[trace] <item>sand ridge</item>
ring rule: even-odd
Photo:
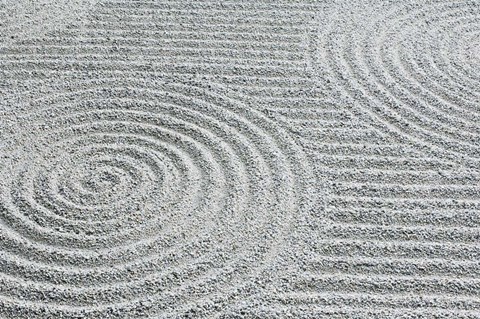
[[[245,296],[259,290],[251,282],[275,265],[276,251],[282,247],[281,242],[300,206],[307,208],[303,184],[312,175],[307,160],[291,138],[271,121],[237,102],[200,87],[193,81],[184,83],[174,77],[169,79],[127,80],[128,88],[117,81],[101,83],[101,95],[97,83],[79,83],[74,91],[51,97],[45,109],[45,100],[36,100],[36,111],[17,118],[22,127],[27,126],[31,134],[19,137],[10,151],[17,155],[6,165],[10,177],[2,182],[2,206],[5,212],[5,262],[13,266],[4,279],[13,300],[7,309],[25,294],[31,295],[27,313],[36,314],[36,307],[56,316],[76,316],[85,312],[89,317],[99,317],[112,306],[123,316],[132,316],[148,303],[148,310],[154,312],[169,307],[179,310],[199,307],[198,314],[206,313],[213,297],[217,308],[240,293]],[[39,286],[35,285],[47,273],[55,273],[54,282]],[[66,312],[54,294],[67,297],[72,308]],[[30,268],[40,266],[43,272],[34,274]],[[222,294],[211,292],[220,289]]]
[[[480,207],[478,63],[480,4],[475,1],[250,1],[44,1],[3,1],[0,5],[0,200],[0,318],[480,318]]]

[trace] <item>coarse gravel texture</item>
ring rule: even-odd
[[[480,318],[480,1],[306,0],[161,1],[157,0],[0,0],[0,319],[75,318],[362,318]]]

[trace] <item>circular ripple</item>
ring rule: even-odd
[[[0,212],[2,221],[0,225],[1,245],[0,303],[5,315],[19,313],[28,317],[72,317],[76,316],[128,318],[158,314],[168,315],[189,314],[197,316],[219,311],[237,295],[257,292],[265,280],[265,272],[271,271],[290,223],[299,210],[308,209],[307,186],[311,173],[302,152],[282,130],[269,120],[239,103],[198,84],[172,80],[146,82],[131,79],[84,82],[75,85],[75,90],[38,100],[30,107],[37,111],[17,117],[17,125],[24,134],[18,134],[3,151],[7,159],[2,171]]]
[[[448,158],[460,159],[471,164],[477,164],[480,158],[480,75],[478,52],[480,44],[480,6],[478,2],[470,1],[416,3],[412,1],[400,2],[373,1],[350,10],[349,2],[319,17],[318,21],[322,26],[313,39],[313,65],[323,78],[331,82],[331,87],[355,105],[360,106],[360,110],[381,123],[379,127],[393,134],[423,147],[429,152]]]

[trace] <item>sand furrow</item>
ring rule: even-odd
[[[0,1],[0,245],[0,317],[5,319],[88,318],[480,318],[480,125],[480,23],[480,4],[472,0],[450,1],[243,0],[213,1],[114,0]]]

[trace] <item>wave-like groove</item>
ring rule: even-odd
[[[274,122],[237,102],[193,83],[185,83],[173,78],[148,82],[135,80],[79,82],[75,89],[35,100],[32,110],[16,117],[16,124],[28,133],[15,135],[4,151],[7,159],[1,184],[1,256],[0,295],[1,313],[14,313],[11,302],[23,305],[22,314],[32,318],[41,316],[70,317],[85,314],[89,317],[105,318],[111,308],[125,318],[136,316],[136,305],[149,302],[155,304],[148,314],[164,313],[164,307],[177,308],[197,300],[200,305],[222,291],[223,304],[243,290],[255,292],[253,282],[259,275],[276,267],[276,259],[282,240],[299,208],[308,205],[306,182],[311,177],[310,168],[301,150]]]
[[[311,41],[312,65],[316,72],[336,85],[335,89],[345,96],[349,96],[362,111],[388,126],[382,125],[386,131],[415,143],[427,151],[434,152],[443,158],[454,158],[458,161],[478,168],[480,128],[478,124],[479,99],[478,82],[479,66],[478,59],[473,58],[474,47],[478,44],[480,9],[478,2],[466,1],[455,2],[441,1],[430,2],[422,5],[409,1],[394,4],[380,1],[372,1],[351,12],[347,8],[351,3],[342,2],[324,14],[319,14],[318,21],[321,25]]]

